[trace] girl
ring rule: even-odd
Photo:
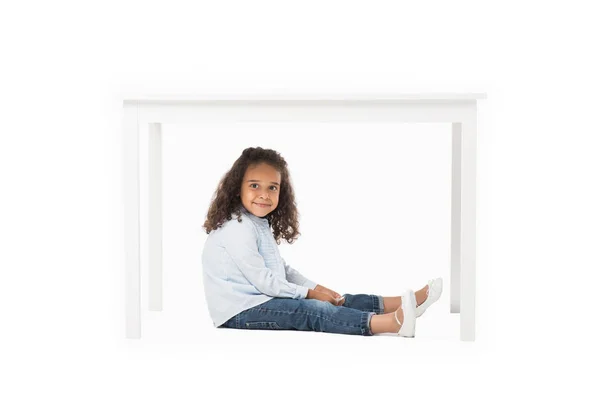
[[[401,296],[395,297],[361,294],[347,294],[341,296],[333,290],[313,282],[288,265],[278,252],[281,237],[291,245],[300,233],[298,229],[298,213],[286,161],[276,151],[258,147],[245,149],[220,182],[210,205],[204,227],[208,236],[202,253],[203,279],[208,309],[216,328],[302,330],[371,336],[378,333],[395,333],[404,337],[414,337],[416,320],[430,305],[439,299],[442,291],[442,278],[430,280],[426,286],[416,292],[409,290]]]

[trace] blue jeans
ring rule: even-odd
[[[313,299],[274,298],[266,302],[241,312],[218,327],[241,329],[290,330],[314,331],[343,334],[372,336],[370,321],[373,314],[384,314],[383,296],[360,294],[345,294],[345,303],[341,306],[335,306],[331,303]]]

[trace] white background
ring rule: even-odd
[[[592,370],[581,364],[598,356],[596,320],[600,227],[598,89],[597,16],[584,1],[557,6],[543,2],[284,2],[173,2],[161,4],[120,0],[93,6],[71,1],[2,6],[0,12],[2,141],[0,145],[0,305],[0,397],[8,399],[45,398],[198,398],[202,395],[262,398],[383,395],[430,398],[453,395],[467,398],[546,395],[595,397]],[[313,333],[216,330],[207,317],[201,282],[200,255],[205,235],[200,228],[217,181],[245,147],[258,145],[278,150],[289,163],[301,215],[300,240],[279,250],[289,263],[312,279],[341,292],[367,292],[392,295],[438,275],[449,279],[450,128],[439,125],[165,126],[164,136],[164,312],[148,312],[144,293],[142,340],[125,340],[120,99],[127,93],[326,93],[486,92],[489,98],[480,103],[477,184],[477,341],[468,343],[458,341],[458,316],[449,314],[449,290],[418,322],[416,338],[362,337]],[[142,238],[142,263],[146,263],[146,238]]]

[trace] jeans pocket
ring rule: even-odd
[[[270,330],[281,329],[281,327],[275,322],[246,322],[245,324],[245,328],[250,329],[257,329]]]

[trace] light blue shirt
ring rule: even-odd
[[[210,232],[204,246],[202,257],[204,290],[210,316],[216,328],[242,311],[263,303],[275,297],[298,299],[306,298],[309,288],[314,289],[317,285],[286,264],[284,259],[280,256],[275,238],[266,218],[257,217],[241,206],[242,222],[238,222],[237,217],[233,212],[231,220],[225,221],[219,229]]]

